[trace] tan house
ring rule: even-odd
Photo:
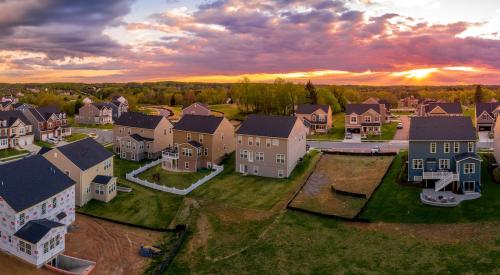
[[[450,103],[437,101],[432,101],[428,100],[423,102],[418,106],[416,114],[418,116],[463,116],[462,110],[462,105],[458,102],[454,103]]]
[[[115,122],[113,129],[114,148],[114,152],[124,159],[139,161],[145,158],[152,159],[156,159],[160,157],[162,151],[172,146],[173,142],[172,124],[168,119],[163,116],[155,115],[147,115],[142,113],[132,112],[125,112]]]
[[[319,133],[324,134],[329,132],[327,131],[333,127],[332,110],[329,105],[319,104],[299,104],[295,112],[295,116],[301,119],[308,129],[310,134],[315,134]]]
[[[13,111],[4,111],[0,112],[0,150],[9,148],[24,147],[28,145],[33,143],[34,137],[31,123],[24,115],[21,111],[11,110]]]
[[[75,118],[75,122],[82,124],[98,124],[96,125],[112,124],[113,122],[112,108],[110,107],[108,103],[90,103],[86,104],[79,109],[79,114]]]
[[[164,151],[162,157],[162,167],[167,170],[172,171],[196,172],[198,169],[205,168],[211,169],[215,165],[220,164],[221,161],[234,151],[235,147],[234,132],[234,126],[224,117],[192,115],[184,115],[175,125],[173,129],[173,140],[174,146]]]
[[[76,182],[75,193],[75,202],[77,206],[83,206],[92,199],[108,202],[116,196],[116,179],[113,175],[113,154],[91,138],[88,138],[62,146],[57,147],[42,154],[46,159]]]
[[[410,109],[417,108],[417,107],[419,103],[419,99],[414,97],[413,95],[400,99],[399,102],[399,108],[408,108]]]
[[[379,106],[378,114],[379,113],[380,114],[382,123],[387,123],[388,121],[388,116],[390,105],[388,101],[377,98],[371,97],[362,102],[362,104],[378,104]]]
[[[249,115],[236,132],[236,168],[239,173],[276,178],[284,178],[289,176],[298,163],[306,153],[306,139],[307,129],[303,123],[299,118],[291,116],[279,116],[257,115]]]
[[[210,116],[211,114],[211,112],[209,108],[206,104],[198,102],[195,102],[182,110],[182,115],[193,115]]]
[[[476,127],[478,131],[490,131],[494,129],[498,114],[500,113],[500,102],[489,102],[487,103],[476,103],[475,113],[476,123]]]
[[[45,106],[47,107],[29,108],[22,111],[33,127],[33,132],[36,140],[46,140],[49,138],[55,138],[60,139],[67,136],[71,135],[71,129],[68,125],[67,117],[66,113],[62,111],[56,106]]]
[[[373,135],[380,135],[382,131],[382,117],[380,113],[380,104],[347,104],[346,108],[345,123],[345,128],[346,132],[359,133],[363,136],[368,134]]]

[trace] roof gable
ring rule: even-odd
[[[142,113],[134,112],[125,112],[116,120],[115,125],[125,126],[132,127],[150,129],[155,129],[165,117],[156,115],[147,115]]]
[[[22,228],[17,231],[14,235],[15,236],[29,242],[29,243],[36,244],[44,237],[53,229],[59,227],[64,226],[64,224],[46,219],[41,219],[37,220],[32,220],[26,223]]]
[[[284,138],[288,138],[294,126],[297,121],[297,117],[291,116],[258,115],[254,114],[248,116],[246,120],[242,123],[240,127],[236,133],[238,134],[249,135],[262,136]]]
[[[370,109],[371,109],[377,113],[378,115],[380,110],[380,105],[378,104],[347,104],[346,109],[346,114],[357,114],[359,115],[364,113]]]
[[[225,118],[218,116],[202,116],[196,115],[186,114],[175,124],[173,129],[176,130],[194,132],[212,134],[217,130],[222,123]]]

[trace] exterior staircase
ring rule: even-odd
[[[423,175],[423,179],[435,179],[439,180],[435,183],[435,191],[439,191],[441,190],[454,181],[458,181],[459,179],[459,175],[452,172],[424,172]]]
[[[454,174],[453,173],[449,173],[449,174],[445,176],[439,180],[435,183],[435,191],[439,191],[445,187],[452,182],[453,182],[454,178]]]

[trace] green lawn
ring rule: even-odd
[[[39,140],[40,141],[35,141],[34,144],[40,146],[40,147],[44,147],[53,148],[55,145],[47,141],[43,141]]]
[[[242,114],[238,108],[236,104],[218,104],[214,105],[210,105],[209,107],[211,110],[224,113],[224,115],[227,119],[232,120],[244,120],[245,118],[245,114]]]
[[[382,125],[382,134],[380,135],[368,135],[367,138],[366,138],[362,140],[366,140],[373,141],[380,140],[384,141],[393,139],[397,130],[397,122],[391,122]]]
[[[72,142],[80,140],[88,137],[88,135],[83,133],[72,133],[71,135],[64,138],[65,141],[68,142]]]
[[[183,189],[187,188],[195,182],[209,174],[211,171],[207,169],[203,169],[195,173],[179,172],[172,172],[164,170],[161,166],[162,165],[158,165],[138,175],[139,179],[145,180],[170,187],[175,187],[179,189]],[[159,181],[155,181],[155,174],[159,175],[160,179]]]
[[[9,148],[8,149],[4,149],[0,150],[0,159],[13,157],[19,155],[27,153],[29,151],[24,150],[20,150]]]
[[[403,186],[396,183],[398,176],[402,170],[404,155],[400,153],[395,159],[388,173],[362,213],[360,217],[375,221],[413,223],[445,223],[468,222],[495,220],[500,220],[500,185],[493,183],[491,177],[486,168],[489,163],[489,159],[483,157],[482,174],[482,197],[476,200],[462,202],[459,206],[452,208],[444,208],[428,206],[421,203],[419,195],[422,188]]]
[[[345,135],[345,113],[338,113],[334,114],[332,119],[333,125],[332,130],[331,128],[327,134],[323,134],[311,135],[307,137],[308,139],[327,140],[343,140]]]
[[[224,171],[216,177],[193,191],[190,196],[203,198],[242,208],[247,208],[263,210],[269,210],[287,195],[291,195],[300,185],[305,179],[305,175],[313,168],[313,164],[319,159],[319,153],[314,150],[311,154],[305,157],[303,162],[296,167],[289,178],[285,179],[278,179],[254,176],[249,175],[245,176],[239,173],[235,172],[235,154],[233,153],[224,163]]]

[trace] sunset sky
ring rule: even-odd
[[[174,80],[181,81],[235,82],[247,75],[252,81],[270,82],[279,77],[300,83],[309,79],[316,83],[384,85],[397,85],[500,84],[500,0],[316,0],[304,1],[282,0],[271,1],[263,0],[192,1],[174,0],[74,0],[0,0],[0,82],[113,82]]]

